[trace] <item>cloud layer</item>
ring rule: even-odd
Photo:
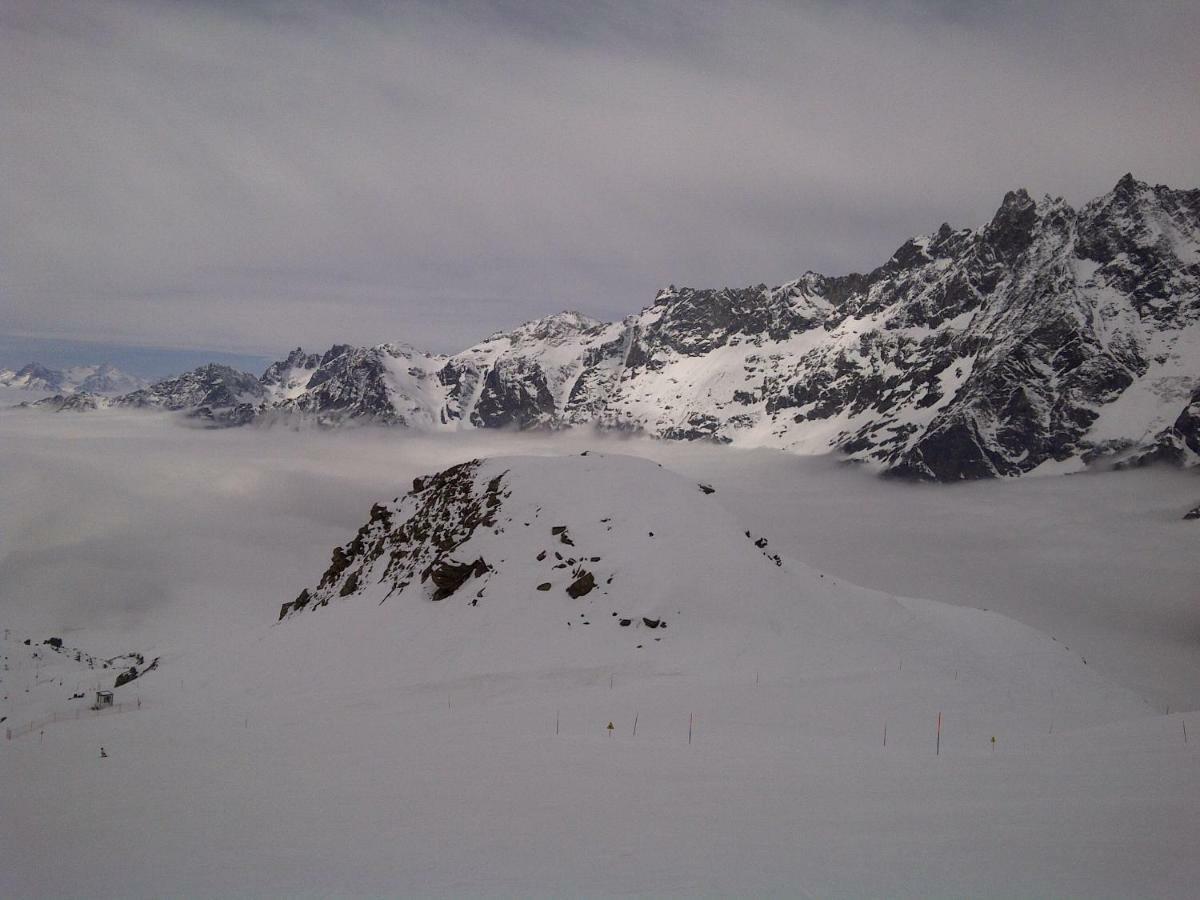
[[[1064,3],[1036,12],[1021,4],[798,5],[600,4],[421,4],[18,3],[0,9],[0,113],[5,123],[0,182],[0,332],[274,352],[291,345],[403,340],[437,349],[458,348],[496,329],[567,306],[605,318],[633,311],[667,281],[702,285],[779,282],[810,268],[834,273],[872,267],[911,233],[985,221],[1005,190],[1019,185],[1081,202],[1106,190],[1125,172],[1183,187],[1200,186],[1200,64],[1194,48],[1200,9],[1190,4]]]

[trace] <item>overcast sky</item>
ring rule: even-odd
[[[1079,204],[1109,189],[1124,172],[1179,187],[1200,187],[1200,3],[969,3],[707,4],[698,1],[456,4],[0,1],[0,335],[270,353],[291,347],[401,340],[438,350],[456,350],[503,326],[568,307],[605,319],[637,311],[665,283],[704,285],[779,283],[809,269],[833,273],[872,268],[911,234],[987,221],[1005,190],[1021,186]]]

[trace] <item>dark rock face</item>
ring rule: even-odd
[[[484,375],[483,388],[470,420],[478,427],[514,427],[525,429],[550,423],[555,412],[555,402],[547,387],[544,374],[536,363],[519,360],[493,368]]]
[[[480,582],[480,589],[471,603],[477,602],[492,568],[485,560],[463,561],[453,554],[480,528],[493,527],[505,493],[502,474],[482,484],[477,483],[479,460],[473,460],[419,480],[412,492],[391,504],[373,504],[369,518],[348,544],[333,548],[331,563],[315,589],[302,591],[296,600],[281,605],[280,620],[307,608],[327,606],[334,597],[351,597],[378,583],[388,588],[380,603],[412,584],[426,584],[426,597],[437,602],[455,595],[468,581]]]
[[[438,563],[429,570],[430,577],[435,587],[431,600],[438,601],[445,599],[453,594],[469,579],[475,577],[480,577],[490,570],[488,564],[480,557],[472,563],[462,563],[449,560]]]
[[[1162,459],[1184,464],[1197,462],[1197,403],[1174,400],[1200,390],[1200,359],[1185,332],[1200,322],[1200,192],[1144,184],[1127,175],[1108,193],[1076,210],[1050,196],[1037,201],[1022,189],[1008,193],[989,223],[975,230],[947,226],[904,242],[884,264],[868,273],[830,277],[810,272],[782,286],[709,289],[670,286],[640,313],[610,325],[565,312],[498,334],[453,357],[436,357],[394,344],[364,349],[338,345],[319,358],[298,349],[266,371],[258,387],[219,376],[209,367],[122,398],[127,404],[207,408],[211,424],[235,424],[297,414],[330,425],[359,420],[414,427],[553,428],[584,425],[673,439],[770,445],[805,452],[839,451],[899,477],[944,480],[1020,475],[1044,464],[1083,463],[1118,454],[1130,464]],[[1148,438],[1145,421],[1123,426],[1112,405],[1131,390],[1158,407],[1157,431]]]
[[[393,424],[405,424],[405,420],[392,405],[386,385],[386,356],[379,348],[359,349],[337,344],[323,356],[307,382],[306,391],[298,397],[282,401],[281,408],[312,416],[325,425],[349,419],[361,419]]]

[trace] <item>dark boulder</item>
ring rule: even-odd
[[[569,585],[566,590],[569,596],[576,599],[585,595],[594,589],[596,585],[595,577],[592,573],[586,570],[578,570],[576,580]]]
[[[470,578],[480,576],[491,570],[489,565],[480,557],[477,561],[461,563],[449,560],[437,564],[430,571],[430,576],[434,584],[435,589],[432,599],[437,602],[450,596]]]

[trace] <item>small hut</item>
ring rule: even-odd
[[[91,708],[94,710],[99,710],[104,708],[113,706],[113,691],[97,691],[95,702]]]

